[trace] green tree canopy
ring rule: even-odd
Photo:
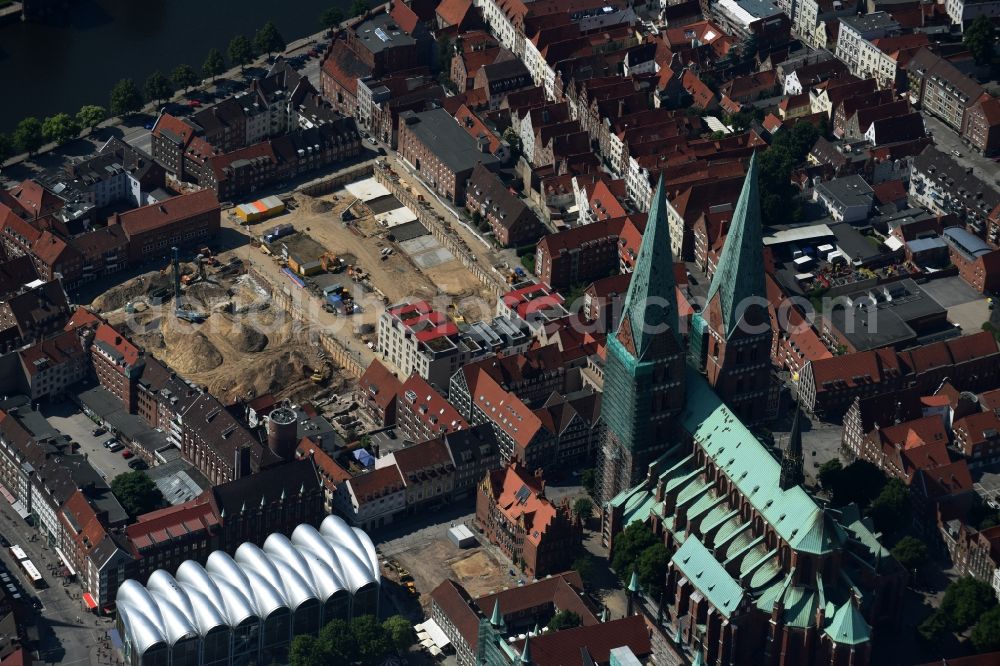
[[[555,614],[547,626],[552,631],[556,631],[582,626],[582,619],[578,613],[570,610],[562,610]]]
[[[576,571],[580,576],[586,588],[594,587],[597,569],[593,556],[587,552],[583,552],[572,563],[570,569]]]
[[[611,563],[620,580],[627,582],[631,576],[632,570],[643,551],[657,543],[657,538],[648,525],[643,522],[633,522],[615,537]]]
[[[241,67],[241,72],[253,59],[253,48],[249,39],[246,36],[240,35],[233,37],[228,46],[227,50],[228,60],[232,63]]]
[[[339,7],[331,7],[323,11],[320,17],[320,24],[327,29],[335,29],[344,21],[344,15]]]
[[[196,71],[190,66],[186,64],[179,64],[171,73],[171,80],[175,88],[186,91],[200,82],[200,79]]]
[[[162,505],[164,499],[159,489],[147,475],[140,471],[136,470],[119,475],[111,481],[111,490],[128,513],[134,517],[151,511]]]
[[[869,513],[872,518],[877,529],[885,533],[891,533],[904,528],[912,522],[912,507],[909,489],[901,479],[893,478],[888,481],[869,507]]]
[[[995,53],[996,32],[991,19],[986,16],[979,16],[966,27],[963,33],[963,42],[972,54],[977,64],[983,65],[991,63]]]
[[[107,111],[104,107],[97,105],[85,105],[78,111],[76,119],[81,127],[93,129],[95,127],[107,118]]]
[[[908,570],[913,570],[919,568],[928,560],[929,554],[927,547],[922,541],[910,536],[905,536],[892,548],[892,555],[902,566]]]
[[[46,118],[42,127],[42,131],[46,141],[61,144],[78,136],[80,132],[80,127],[75,118],[66,113],[60,113],[56,115]]]
[[[640,555],[636,563],[636,568],[640,583],[643,589],[651,598],[658,599],[665,589],[665,577],[670,558],[670,554],[667,548],[661,541],[657,541],[654,545],[644,550]]]
[[[971,640],[977,651],[981,653],[991,652],[1000,650],[1000,606],[995,606],[980,617],[971,633]]]
[[[764,224],[773,224],[801,218],[801,206],[797,198],[798,191],[791,182],[791,175],[794,168],[804,161],[819,135],[819,130],[809,122],[798,122],[789,130],[782,130],[775,135],[770,147],[760,155],[760,176],[759,180],[761,209]]]
[[[581,474],[581,484],[589,495],[593,498],[596,494],[597,489],[596,486],[596,471],[592,468],[587,468]]]
[[[918,633],[923,640],[929,644],[933,644],[939,642],[948,632],[948,623],[944,615],[939,611],[935,611],[919,625],[917,629]]]
[[[267,21],[256,33],[254,39],[254,45],[258,54],[265,54],[269,55],[274,52],[284,50],[285,46],[285,41],[272,21]]]
[[[115,116],[124,116],[139,111],[142,106],[143,100],[142,95],[132,79],[127,78],[123,78],[116,83],[111,92],[110,99],[110,107],[111,113]]]
[[[403,616],[397,614],[390,617],[383,621],[382,628],[390,643],[398,653],[405,653],[415,644],[417,639],[415,631],[411,622]]]
[[[20,121],[14,131],[12,136],[14,144],[19,151],[28,153],[30,155],[35,153],[44,143],[43,123],[35,117],[27,117]]]
[[[357,647],[359,657],[363,664],[376,664],[394,647],[380,624],[371,614],[352,619],[350,625],[351,633]]]
[[[147,78],[144,84],[144,91],[146,99],[159,102],[163,101],[171,97],[174,91],[171,80],[158,70],[156,70]]]
[[[323,648],[323,644],[317,637],[307,634],[296,636],[291,643],[289,653],[289,664],[293,666],[326,666],[329,662],[328,656]]]
[[[226,68],[225,59],[218,49],[213,48],[209,52],[202,66],[202,73],[206,78],[210,78],[214,81],[219,76],[225,72]]]
[[[832,505],[841,506],[856,502],[860,507],[865,508],[881,493],[887,482],[885,475],[875,466],[865,460],[857,460],[838,471],[832,470],[821,478],[824,488],[830,491],[832,495]]]
[[[991,586],[971,577],[964,577],[952,583],[946,590],[939,609],[949,628],[954,631],[963,631],[974,624],[984,613],[997,605],[997,600]]]
[[[14,148],[12,139],[8,136],[6,134],[0,133],[0,166],[13,154]]]
[[[370,10],[370,3],[366,0],[354,0],[351,5],[348,13],[353,17],[361,16]]]
[[[818,479],[823,488],[832,492],[832,487],[835,482],[837,477],[842,470],[843,466],[839,459],[833,459],[825,462],[818,468]]]
[[[327,623],[320,633],[320,640],[323,652],[332,662],[341,663],[352,663],[358,659],[358,653],[351,630],[350,626],[345,620],[335,619]]]
[[[575,501],[572,507],[572,511],[576,518],[582,521],[587,521],[592,517],[594,509],[593,501],[586,497],[581,497]]]

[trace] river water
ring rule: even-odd
[[[58,24],[16,22],[0,26],[0,89],[4,98],[0,103],[0,132],[9,132],[21,118],[31,115],[42,117],[64,111],[73,114],[84,104],[108,106],[109,90],[119,78],[132,77],[138,85],[156,68],[167,74],[178,64],[187,63],[199,71],[210,48],[218,48],[224,55],[230,39],[239,33],[251,37],[268,19],[275,23],[286,42],[320,31],[319,16],[325,8],[336,5],[345,10],[351,0],[289,0],[283,3],[272,0],[72,0],[68,15]]]

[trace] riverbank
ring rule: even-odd
[[[132,0],[93,0],[73,3],[57,22],[16,20],[0,26],[0,65],[6,90],[16,91],[16,103],[0,105],[0,133],[10,134],[21,119],[30,116],[43,118],[63,112],[74,115],[81,106],[92,104],[108,107],[111,88],[121,78],[132,78],[139,86],[156,69],[167,75],[177,66],[185,63],[199,72],[209,51],[214,48],[224,54],[231,39],[239,34],[250,38],[269,20],[274,22],[281,35],[289,42],[314,34],[321,28],[320,14],[332,6],[347,12],[351,0],[299,0],[288,6],[262,0],[152,0],[143,3]]]
[[[22,153],[0,162],[0,184],[11,177],[3,170],[37,161],[51,162],[53,157],[60,157],[59,153],[72,144],[82,139],[86,140],[98,135],[103,136],[108,128],[119,128],[124,136],[137,121],[141,123],[143,117],[156,117],[163,103],[159,102],[147,103],[138,113],[125,117],[112,117],[102,122],[93,129],[85,129],[77,138],[61,144],[51,143],[45,145],[32,156]],[[185,92],[177,92],[167,101],[183,105],[187,100],[214,97],[219,93],[217,82],[235,79],[242,79],[244,70],[264,69],[269,67],[268,58],[262,55],[245,68],[234,67],[213,79],[204,79],[196,86]],[[290,42],[282,54],[287,57],[292,57],[311,48],[328,34],[325,30]],[[62,155],[63,158],[74,156],[81,151],[73,149],[72,154]]]

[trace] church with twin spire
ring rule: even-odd
[[[618,329],[608,337],[601,414],[604,436],[597,466],[604,543],[613,549],[615,535],[634,521],[646,522],[673,554],[664,575],[666,592],[658,602],[658,621],[681,649],[704,664],[734,664],[863,666],[870,663],[873,636],[896,617],[906,574],[882,546],[870,523],[854,505],[834,510],[813,497],[802,485],[801,413],[794,413],[792,430],[777,455],[758,440],[748,427],[776,414],[778,387],[769,364],[772,333],[765,291],[757,157],[753,157],[704,306],[687,325],[679,319],[663,182],[657,187]]]

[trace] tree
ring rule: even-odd
[[[340,8],[336,7],[331,7],[323,12],[320,17],[320,22],[323,27],[329,30],[332,30],[339,27],[344,19],[344,15]]]
[[[219,76],[225,72],[226,66],[224,58],[219,50],[213,48],[209,52],[202,66],[202,73],[207,78],[211,78],[213,82]]]
[[[366,0],[354,0],[351,5],[349,11],[350,16],[355,17],[360,16],[366,13],[370,10],[370,3]]]
[[[582,619],[578,613],[570,610],[562,610],[554,615],[547,626],[550,631],[556,631],[582,626]]]
[[[597,491],[596,484],[596,471],[592,468],[587,468],[581,474],[581,484],[591,497],[595,496]]]
[[[943,614],[939,611],[935,611],[918,626],[917,630],[922,639],[929,644],[933,644],[939,642],[945,635],[948,631],[948,624]]]
[[[909,490],[903,481],[894,477],[888,481],[870,506],[869,513],[879,531],[889,533],[903,528],[911,522],[912,507]]]
[[[640,583],[643,589],[651,598],[658,599],[665,589],[665,577],[670,558],[670,553],[664,544],[659,541],[643,551],[635,565]]]
[[[172,72],[170,77],[173,84],[176,89],[180,89],[186,91],[200,82],[200,78],[194,69],[190,66],[186,64],[179,64]]]
[[[614,539],[612,558],[612,566],[621,581],[627,582],[631,575],[632,570],[640,555],[648,548],[657,543],[657,538],[646,523],[637,521],[630,524]]]
[[[14,148],[12,139],[5,134],[0,133],[0,167],[13,153]]]
[[[523,154],[523,147],[521,137],[511,128],[507,128],[503,134],[503,139],[507,141],[512,159],[515,161]]]
[[[78,111],[76,119],[80,126],[85,128],[92,129],[107,118],[107,111],[104,107],[97,105],[85,105]]]
[[[285,41],[272,21],[267,21],[256,33],[254,39],[254,45],[258,54],[266,54],[269,56],[273,52],[285,50]]]
[[[580,521],[585,522],[591,518],[593,514],[594,508],[593,502],[588,497],[580,497],[574,503],[572,509],[574,516]]]
[[[241,73],[245,68],[253,59],[253,48],[249,39],[242,35],[236,35],[230,42],[227,49],[227,54],[230,62],[241,67]]]
[[[45,119],[42,126],[42,131],[46,141],[58,144],[61,144],[78,136],[80,132],[80,127],[75,118],[65,113],[60,113]]]
[[[412,624],[408,619],[401,615],[393,615],[382,622],[382,628],[389,641],[398,653],[406,653],[416,642],[416,634]]]
[[[350,627],[346,620],[334,619],[327,623],[320,633],[320,641],[325,652],[330,658],[332,663],[352,663],[358,659],[358,653]]]
[[[989,610],[997,605],[997,600],[991,586],[971,577],[964,577],[951,584],[946,590],[939,609],[950,630],[962,632],[975,623],[977,619]]]
[[[820,483],[823,488],[832,492],[832,487],[835,482],[837,477],[843,469],[842,464],[839,459],[833,459],[823,463],[819,468],[817,476]]]
[[[977,651],[981,653],[991,652],[1000,650],[1000,606],[996,606],[984,614],[979,620],[971,632],[971,640]]]
[[[147,78],[144,84],[144,91],[146,99],[159,102],[170,98],[174,91],[170,80],[157,69]]]
[[[865,508],[879,495],[886,484],[886,476],[876,467],[865,460],[857,460],[827,479],[829,486],[825,481],[823,486],[832,492],[832,505],[841,506],[856,502],[860,507]]]
[[[995,53],[995,41],[996,37],[995,30],[991,19],[985,16],[978,16],[963,32],[963,42],[972,54],[977,64],[982,65],[991,63]]]
[[[128,513],[134,517],[156,509],[163,503],[164,499],[160,491],[150,478],[141,471],[135,470],[120,475],[114,478],[111,483],[111,490]]]
[[[580,576],[586,588],[590,588],[594,586],[597,571],[593,556],[586,552],[584,552],[577,557],[571,565],[570,569],[577,572]]]
[[[910,536],[906,536],[899,541],[892,549],[892,556],[905,568],[910,571],[917,569],[925,563],[929,557],[929,553],[925,544],[919,540]]]
[[[372,615],[364,615],[353,619],[350,624],[351,635],[357,647],[359,660],[364,664],[377,664],[393,647],[382,627]]]
[[[289,653],[289,666],[324,666],[329,663],[328,655],[321,640],[314,636],[307,634],[296,636],[292,641]]]
[[[27,117],[20,121],[14,131],[12,136],[14,144],[19,151],[28,153],[30,155],[36,152],[44,143],[43,127],[41,121],[33,117]]]
[[[139,111],[142,105],[143,100],[142,96],[134,82],[129,78],[123,78],[116,83],[111,92],[110,101],[110,107],[111,113],[115,116],[124,116]]]

